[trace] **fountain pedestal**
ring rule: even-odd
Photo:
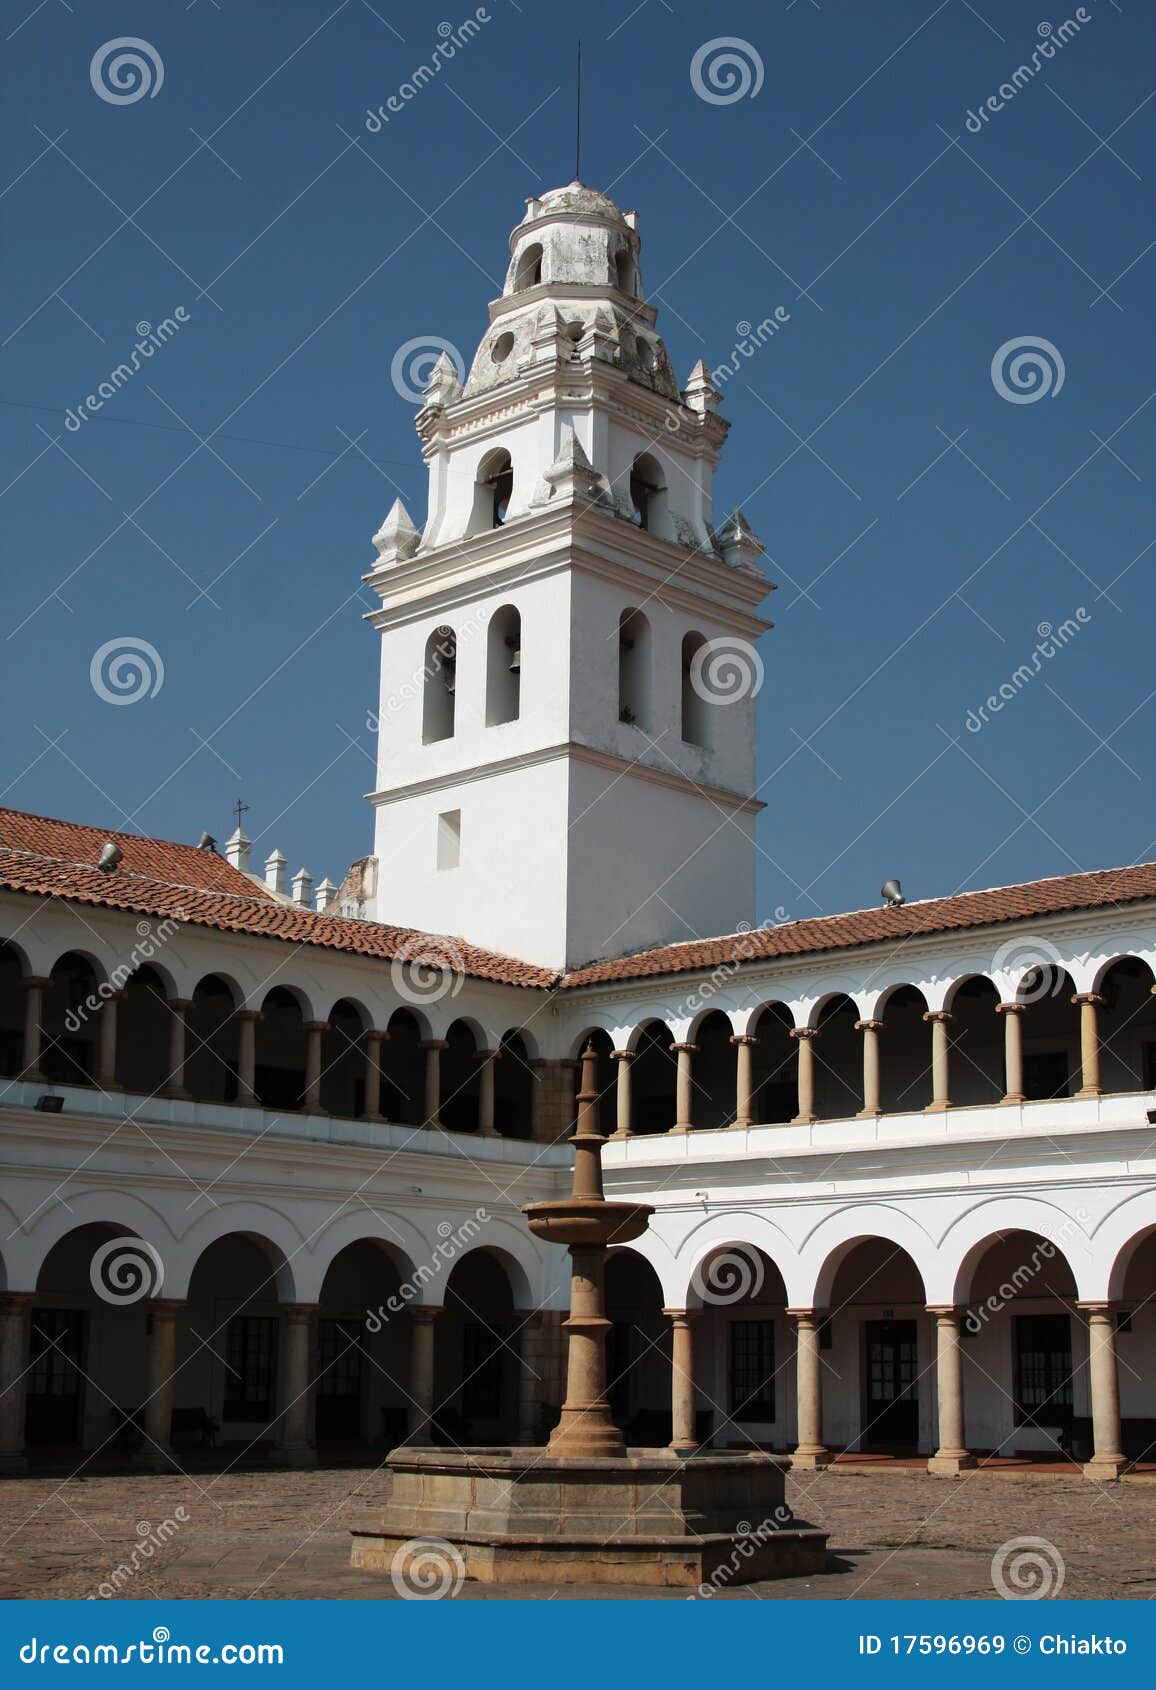
[[[646,1205],[606,1201],[601,1172],[602,1135],[597,1126],[596,1055],[589,1049],[583,1057],[572,1190],[569,1199],[527,1206],[524,1212],[535,1236],[569,1247],[572,1263],[566,1400],[545,1449],[395,1449],[384,1464],[394,1483],[389,1504],[353,1523],[352,1565],[405,1577],[408,1561],[419,1559],[429,1538],[447,1541],[459,1552],[466,1576],[485,1582],[713,1586],[824,1571],[826,1533],[796,1525],[785,1503],[786,1458],[756,1453],[686,1453],[674,1450],[629,1450],[611,1415],[606,1392],[604,1261],[609,1247],[628,1243],[646,1231],[653,1210]]]

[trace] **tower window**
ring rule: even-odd
[[[514,347],[514,336],[511,332],[507,331],[500,334],[493,344],[491,353],[492,361],[499,364],[508,358]]]
[[[479,464],[476,477],[473,507],[467,532],[470,536],[481,534],[504,524],[513,492],[513,477],[512,462],[509,452],[502,448],[486,453]]]
[[[487,643],[486,725],[493,726],[517,720],[520,714],[520,684],[522,653],[521,617],[516,608],[508,605],[498,609],[490,619]]]
[[[666,537],[667,517],[667,492],[664,474],[657,460],[651,454],[642,454],[635,459],[631,468],[629,488],[636,523],[644,530]]]
[[[519,257],[515,274],[514,291],[522,291],[539,285],[542,279],[542,264],[543,250],[540,243],[532,243],[523,249]]]
[[[431,743],[450,738],[454,735],[457,651],[454,631],[448,625],[434,629],[427,640],[425,649],[423,715],[423,743]]]
[[[702,747],[709,746],[709,718],[700,661],[696,661],[707,642],[701,633],[689,632],[684,637],[682,644],[682,687],[681,736],[684,742]]]
[[[649,727],[650,709],[650,625],[644,614],[635,608],[622,611],[619,623],[619,721],[645,728]]]
[[[634,297],[636,293],[635,270],[632,255],[628,248],[623,248],[615,255],[614,266],[614,282],[619,291]]]
[[[437,846],[436,861],[438,871],[452,870],[460,867],[461,845],[461,810],[457,809],[439,814],[437,820]]]

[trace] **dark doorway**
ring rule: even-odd
[[[31,1351],[26,1406],[26,1442],[31,1447],[74,1445],[79,1444],[86,1314],[81,1310],[35,1309],[31,1321]]]
[[[1073,1412],[1071,1323],[1069,1315],[1063,1313],[1015,1316],[1015,1417],[1017,1426],[1059,1427],[1070,1435]]]
[[[363,1390],[365,1374],[365,1353],[362,1346],[363,1324],[351,1319],[321,1318],[318,1323],[318,1374],[315,1435],[317,1444],[356,1444],[363,1440]]]
[[[864,1446],[915,1450],[918,1445],[918,1380],[917,1329],[915,1320],[882,1320],[866,1322],[866,1388]]]

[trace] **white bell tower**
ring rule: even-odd
[[[709,373],[700,361],[681,392],[642,289],[636,216],[576,182],[533,199],[510,239],[511,266],[463,388],[444,355],[435,369],[416,422],[429,472],[428,516],[420,535],[399,501],[373,539],[379,559],[366,578],[382,602],[369,619],[382,635],[376,806],[377,920],[444,934],[550,967],[571,967],[664,943],[727,932],[754,918],[754,696],[762,669],[753,644],[770,625],[757,612],[771,587],[758,565],[762,547],[737,511],[716,530],[712,513],[712,477],[727,430]]]

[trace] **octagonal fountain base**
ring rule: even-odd
[[[786,1459],[759,1453],[680,1455],[668,1450],[632,1450],[625,1458],[561,1457],[533,1448],[448,1450],[412,1447],[395,1449],[384,1465],[394,1481],[390,1503],[352,1523],[352,1566],[405,1578],[407,1565],[431,1538],[446,1541],[458,1550],[466,1577],[489,1583],[609,1584],[720,1588],[729,1584],[817,1573],[825,1570],[827,1533],[796,1524],[785,1504]]]

